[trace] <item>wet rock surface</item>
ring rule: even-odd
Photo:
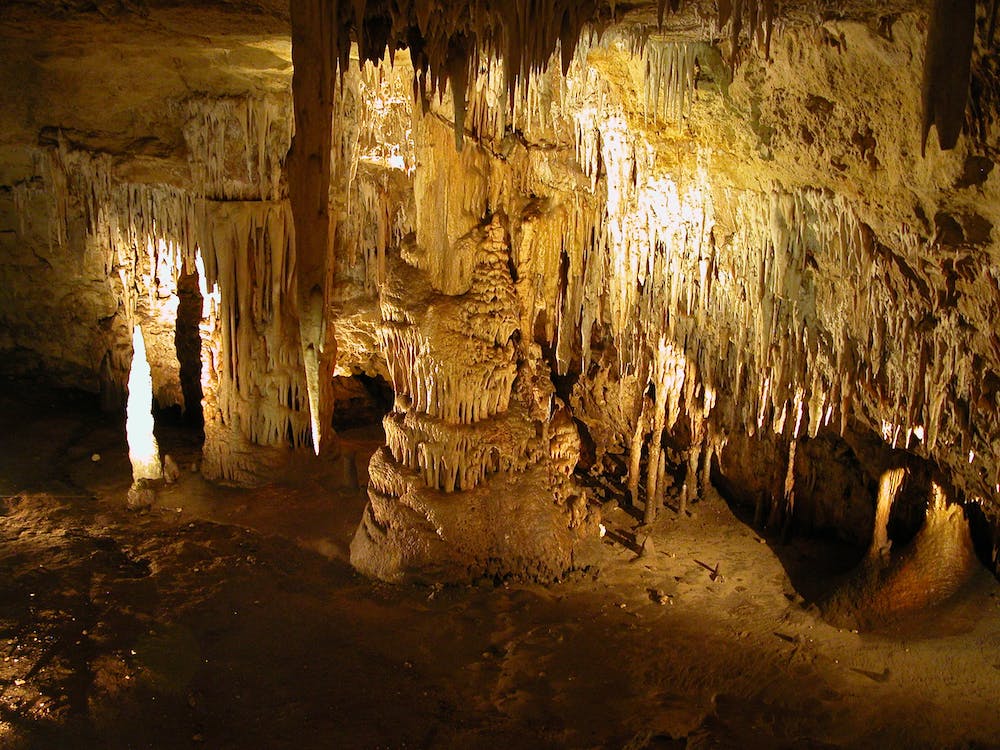
[[[158,505],[140,516],[123,509],[130,481],[126,449],[113,423],[76,401],[20,394],[2,399],[4,436],[17,423],[19,440],[4,440],[0,469],[4,496],[0,518],[0,637],[3,647],[0,730],[4,747],[538,747],[961,747],[1000,743],[994,699],[1000,686],[1000,600],[994,580],[978,567],[951,599],[865,635],[829,625],[792,587],[791,570],[832,590],[836,557],[807,542],[776,548],[740,520],[711,492],[680,517],[666,508],[653,528],[640,528],[629,506],[607,508],[600,574],[578,574],[553,587],[490,579],[463,586],[393,586],[366,581],[347,566],[347,546],[365,498],[363,491],[331,491],[309,481],[247,490],[213,487],[189,472],[161,491]],[[161,443],[179,457],[191,450],[190,437],[160,432]],[[63,458],[40,463],[35,459],[49,445]],[[359,452],[374,450],[378,435],[357,442]]]

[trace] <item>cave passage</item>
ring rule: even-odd
[[[334,376],[333,382],[334,396],[333,427],[338,432],[359,428],[374,427],[381,429],[382,418],[393,408],[394,394],[391,385],[380,375],[371,376],[363,374],[351,376]]]
[[[178,302],[175,335],[176,354],[179,364],[179,374],[184,403],[183,417],[186,423],[196,430],[202,429],[204,422],[202,407],[202,349],[200,329],[204,301],[200,291],[198,270],[180,274],[177,289]]]

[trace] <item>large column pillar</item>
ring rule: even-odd
[[[295,0],[291,3],[293,75],[292,83],[295,132],[287,163],[289,195],[295,229],[296,275],[296,295],[302,353],[307,385],[314,450],[318,453],[331,432],[332,404],[330,384],[336,352],[335,341],[326,321],[332,265],[332,225],[329,204],[329,193],[331,180],[335,69],[338,58],[337,0]]]
[[[597,539],[597,517],[587,514],[584,496],[570,476],[580,454],[574,424],[554,418],[557,407],[547,369],[524,352],[517,342],[519,321],[516,295],[508,266],[509,253],[503,228],[496,219],[484,229],[475,229],[451,247],[451,262],[472,271],[465,289],[449,295],[435,289],[424,252],[413,248],[390,264],[381,295],[383,322],[380,339],[396,393],[395,409],[384,419],[387,445],[376,453],[370,464],[369,504],[351,547],[351,562],[364,573],[385,579],[466,580],[481,575],[508,575],[553,580],[576,565],[577,543],[586,538]]]

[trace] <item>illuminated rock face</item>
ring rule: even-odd
[[[342,60],[332,100],[331,131],[315,141],[329,150],[323,237],[309,235],[309,277],[301,276],[289,168],[292,120],[287,22],[249,32],[254,44],[209,33],[208,40],[248,65],[213,68],[209,52],[151,50],[143,64],[157,96],[67,113],[58,96],[74,90],[72,73],[54,65],[54,93],[29,112],[19,104],[5,111],[0,203],[0,281],[18,293],[0,299],[0,347],[29,353],[56,377],[114,394],[124,390],[133,324],[146,331],[155,395],[160,406],[183,402],[172,341],[179,277],[199,272],[206,475],[245,483],[264,480],[294,452],[316,443],[325,373],[380,375],[393,382],[398,402],[385,421],[387,446],[371,462],[370,505],[354,546],[358,566],[393,579],[420,569],[455,576],[482,569],[554,576],[573,563],[572,548],[587,532],[586,502],[567,478],[583,449],[577,425],[586,426],[588,466],[619,481],[652,522],[668,491],[693,503],[708,481],[753,483],[759,521],[777,529],[843,527],[842,536],[865,545],[876,521],[881,470],[859,455],[859,434],[935,466],[953,501],[977,504],[997,529],[1000,487],[1000,350],[993,332],[1000,305],[996,227],[999,218],[997,58],[975,31],[968,131],[946,152],[933,133],[920,154],[925,98],[949,142],[956,126],[951,106],[925,87],[926,11],[822,21],[790,14],[771,36],[772,3],[741,5],[756,21],[715,34],[687,16],[668,16],[658,32],[655,3],[620,16],[599,38],[582,25],[606,6],[554,2],[561,23],[532,34],[512,2],[510,18],[476,3],[433,17],[431,3],[419,3],[389,27],[476,31],[462,48],[434,46],[375,65],[347,65],[343,23],[325,40]],[[771,45],[768,56],[745,44],[734,67],[725,56],[748,35]],[[810,489],[816,475],[835,477],[843,497]],[[413,74],[442,90],[414,104]],[[351,18],[367,4],[315,3]],[[379,39],[368,34],[361,58],[379,58]],[[22,52],[44,42],[18,37]],[[183,82],[162,72],[180,66]]]
[[[158,480],[163,475],[158,445],[153,431],[154,425],[152,410],[152,379],[141,327],[136,325],[133,336],[133,355],[128,382],[128,392],[126,434],[132,471],[133,484],[142,480]]]

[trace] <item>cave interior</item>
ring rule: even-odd
[[[1000,169],[1000,48],[997,0],[470,0],[7,0],[0,7],[0,600],[0,746],[7,748],[715,748],[1000,748]]]

